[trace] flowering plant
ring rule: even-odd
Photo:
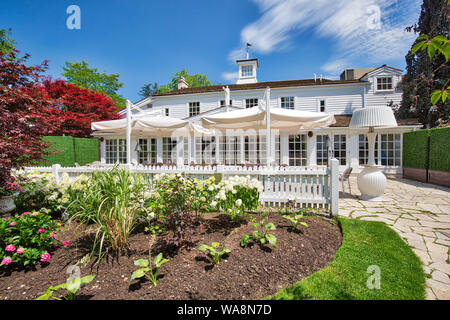
[[[14,173],[23,192],[20,193],[16,199],[16,205],[19,211],[29,210],[31,209],[38,210],[42,208],[49,209],[52,213],[58,211],[63,207],[67,207],[69,203],[78,198],[83,196],[87,187],[88,177],[83,174],[76,177],[77,178],[70,179],[67,173],[63,173],[59,185],[52,173],[41,173],[34,171],[23,171],[21,170]]]
[[[23,212],[20,216],[0,219],[0,266],[8,265],[12,263],[21,264],[25,266],[29,264],[34,264],[38,262],[49,262],[51,258],[50,252],[59,245],[59,241],[55,237],[55,233],[58,227],[57,223],[44,211],[36,211],[32,212]]]

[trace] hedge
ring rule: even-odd
[[[430,142],[429,165],[429,169],[432,170],[445,171],[450,172],[450,127],[446,127],[442,128],[438,128],[430,130]]]
[[[84,165],[99,160],[98,141],[97,139],[81,138],[76,138],[68,136],[47,136],[43,138],[43,140],[50,143],[50,147],[45,150],[51,152],[60,151],[57,153],[43,156],[43,158],[48,161],[40,164],[42,165],[49,166],[55,164],[59,164],[64,167],[73,166],[77,163],[80,165]]]
[[[409,168],[428,169],[428,157],[429,151],[428,149],[429,130],[421,130],[417,131],[409,132],[403,134],[403,168]]]
[[[74,138],[75,146],[75,160],[79,165],[83,165],[94,162],[99,160],[99,156],[98,141],[97,139],[81,138]]]
[[[403,137],[403,168],[409,168],[428,169],[433,170],[450,172],[450,127],[445,127],[443,128],[439,128],[423,130],[405,133]]]

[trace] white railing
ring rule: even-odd
[[[215,165],[188,165],[184,166],[170,165],[152,165],[146,166],[140,165],[136,166],[120,165],[122,167],[127,168],[132,172],[146,175],[149,181],[153,180],[155,175],[163,173],[183,173],[186,177],[196,178],[202,181],[213,175],[218,175],[223,179],[237,175],[243,175],[258,179],[264,187],[260,197],[261,203],[266,206],[279,206],[294,205],[298,207],[323,208],[328,210],[333,216],[338,213],[338,197],[339,167],[338,160],[332,159],[329,167],[324,166],[304,167],[288,167],[278,166],[272,167],[262,166],[237,166]],[[58,184],[63,173],[67,173],[71,178],[82,174],[89,175],[92,171],[107,170],[112,166],[92,167],[62,167],[58,164],[51,167],[26,167],[25,170],[53,173]]]

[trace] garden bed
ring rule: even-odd
[[[86,265],[81,267],[81,276],[97,274],[97,278],[78,292],[78,299],[221,299],[259,299],[274,294],[283,288],[307,277],[326,266],[332,260],[342,241],[342,235],[336,222],[317,216],[304,218],[309,227],[299,227],[300,232],[291,230],[289,221],[276,214],[270,214],[267,220],[274,223],[277,229],[271,232],[278,238],[276,247],[253,245],[242,248],[239,243],[244,234],[253,232],[252,223],[242,224],[231,221],[229,215],[221,214],[206,214],[207,228],[203,231],[194,235],[194,245],[191,250],[172,251],[165,245],[161,235],[156,236],[138,231],[130,237],[129,253],[115,258],[108,256],[103,259],[97,269],[93,259]],[[0,300],[21,299],[34,299],[43,293],[50,286],[65,282],[69,276],[66,272],[68,267],[74,264],[91,251],[93,245],[84,237],[80,237],[80,232],[71,227],[60,237],[70,241],[70,245],[54,252],[50,263],[43,265],[38,264],[34,269],[23,269],[4,268],[0,274]],[[138,269],[133,262],[138,259],[148,258],[148,250],[153,238],[152,257],[161,252],[170,260],[161,267],[156,288],[147,280],[130,280],[131,274]],[[204,253],[196,249],[203,244],[210,244],[217,241],[232,252],[217,265],[213,266],[211,259]]]

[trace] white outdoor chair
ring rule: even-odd
[[[340,173],[339,179],[342,183],[342,190],[343,194],[345,192],[344,183],[346,180],[348,183],[350,194],[351,196],[351,194],[350,175],[353,169],[352,167],[349,167],[345,169],[345,170],[341,175]]]

